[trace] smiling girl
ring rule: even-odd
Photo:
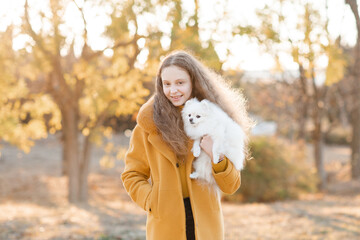
[[[125,188],[134,202],[147,211],[146,239],[151,240],[186,240],[196,239],[205,240],[219,240],[224,239],[224,226],[220,200],[208,189],[200,185],[189,177],[194,159],[191,151],[192,141],[185,135],[181,114],[181,110],[185,102],[190,98],[207,99],[217,104],[246,131],[250,129],[251,123],[246,110],[244,98],[230,90],[221,78],[210,71],[191,55],[185,52],[181,51],[172,53],[164,59],[159,69],[156,79],[156,91],[154,96],[141,107],[137,119],[137,124],[133,131],[128,151],[125,157],[125,168],[122,174],[122,180]],[[224,160],[217,164],[213,164],[213,175],[221,191],[228,194],[232,194],[240,187],[241,181],[240,172],[236,170],[232,163],[224,155]],[[211,157],[212,141],[211,137],[203,137],[200,147]]]

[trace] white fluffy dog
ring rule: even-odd
[[[187,101],[182,111],[182,115],[183,119],[185,132],[194,142],[192,150],[194,156],[198,158],[193,162],[194,172],[190,174],[190,178],[204,180],[211,185],[216,186],[215,180],[212,174],[212,166],[210,158],[206,153],[201,150],[200,143],[202,137],[206,135],[210,136],[213,141],[213,147],[212,151],[213,155],[213,163],[218,163],[221,154],[225,155],[234,165],[237,170],[241,170],[243,168],[245,155],[244,150],[245,133],[241,127],[236,123],[217,105],[205,99],[200,102],[195,98],[194,98]]]

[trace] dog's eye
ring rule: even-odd
[[[197,115],[196,118],[200,118],[200,115]]]
[[[190,117],[191,117],[191,114],[187,115]]]

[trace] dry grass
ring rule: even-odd
[[[119,176],[123,166],[121,162],[117,162],[115,168],[106,170],[100,168],[97,162],[103,153],[99,148],[93,151],[92,158],[91,173],[89,177],[90,199],[89,204],[77,205],[68,204],[66,200],[67,180],[60,175],[61,163],[61,150],[56,138],[52,137],[46,140],[38,142],[30,154],[25,155],[13,147],[6,144],[2,150],[2,157],[0,161],[0,239],[119,239],[126,240],[145,239],[145,228],[146,216],[142,209],[133,204],[122,187]],[[331,147],[325,152],[329,171],[334,173],[330,183],[330,193],[304,196],[302,200],[271,203],[272,204],[235,204],[223,203],[223,209],[227,240],[246,239],[320,239],[360,239],[360,181],[349,181],[349,167],[347,162],[349,150],[342,147]]]

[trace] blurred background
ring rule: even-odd
[[[354,0],[261,0],[253,1],[231,0],[22,0],[11,1],[0,0],[0,239],[145,239],[146,213],[132,202],[123,189],[120,177],[124,167],[123,160],[139,108],[154,92],[154,80],[160,61],[172,50],[187,50],[202,60],[204,64],[225,77],[231,86],[246,96],[250,114],[257,124],[252,130],[250,139],[251,157],[242,173],[242,186],[236,194],[222,197],[226,234],[225,239],[360,239],[360,22],[358,2]]]

